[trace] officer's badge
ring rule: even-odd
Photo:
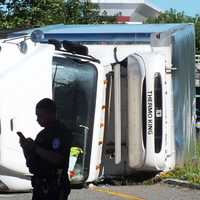
[[[58,138],[54,138],[52,142],[52,148],[54,149],[58,149],[60,146],[60,139]]]

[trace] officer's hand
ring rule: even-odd
[[[27,151],[31,151],[34,150],[35,146],[34,141],[32,138],[28,138],[24,139],[20,139],[20,144],[23,149]]]
[[[24,147],[26,140],[25,142],[26,138],[19,138],[19,142],[22,148]]]

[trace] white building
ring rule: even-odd
[[[142,22],[147,18],[153,16],[158,16],[160,13],[161,11],[162,10],[156,7],[146,0],[91,0],[92,3],[98,3],[100,8],[101,13],[105,12],[109,15],[117,15],[122,16],[118,18],[122,20],[136,22]]]

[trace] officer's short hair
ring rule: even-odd
[[[45,98],[41,100],[37,103],[36,108],[37,109],[43,109],[48,112],[52,113],[56,113],[56,106],[55,101],[52,101],[54,100],[47,98]]]

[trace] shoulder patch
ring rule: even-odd
[[[61,143],[59,138],[54,138],[52,142],[52,148],[56,150],[57,149],[60,147]]]

